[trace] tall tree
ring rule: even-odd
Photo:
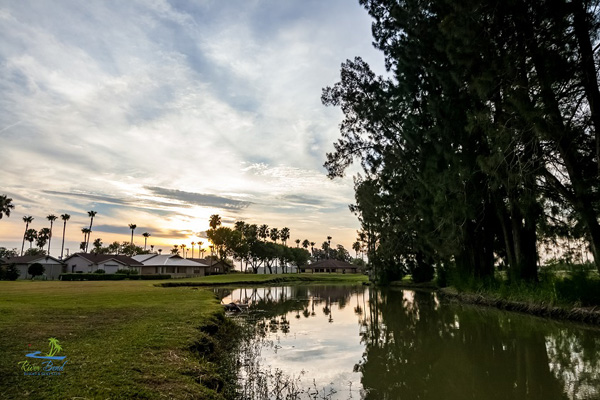
[[[275,243],[276,243],[279,238],[279,232],[278,228],[271,228],[270,231],[269,235],[271,240]]]
[[[38,235],[36,230],[31,228],[26,231],[24,236],[26,241],[27,240],[30,244],[30,250],[32,247],[32,243],[36,240]]]
[[[138,227],[136,226],[138,225],[131,223],[128,225],[131,232],[131,239],[130,244],[133,245],[134,230]]]
[[[52,236],[53,224],[58,218],[58,217],[53,214],[51,214],[46,217],[49,222],[50,222],[50,226],[49,231],[50,229],[48,240],[48,247],[47,254],[50,255],[50,249]]]
[[[285,227],[281,229],[280,233],[280,237],[284,246],[287,245],[287,241],[290,237],[290,229],[287,227]]]
[[[258,227],[258,237],[262,239],[262,240],[266,240],[269,236],[269,229],[268,225],[264,224],[263,224]]]
[[[88,211],[88,215],[90,218],[90,223],[88,235],[86,241],[85,252],[87,252],[89,244],[91,234],[92,230],[93,220],[97,213],[96,211]]]
[[[61,215],[61,219],[63,220],[63,232],[62,236],[61,253],[60,259],[62,260],[63,258],[64,245],[65,239],[66,225],[70,218],[70,215],[65,213]]]
[[[145,231],[142,235],[144,238],[144,250],[146,250],[148,237],[152,236],[151,235],[150,233],[146,232]]]
[[[213,214],[212,216],[211,214],[209,221],[209,225],[211,229],[215,229],[220,226],[221,226],[222,220],[221,222],[221,217],[217,214]]]
[[[297,248],[299,248],[301,241],[300,239],[296,239],[295,242],[297,246]]]
[[[33,220],[34,218],[31,216],[25,216],[24,215],[23,220],[26,224],[23,240],[21,254],[21,256],[23,256],[24,244],[27,239],[26,238],[27,233],[29,225]],[[32,239],[31,243],[33,241]]]
[[[195,242],[191,242],[192,256],[191,258],[193,259],[194,257],[194,247],[196,243]]]
[[[7,195],[0,195],[0,219],[2,219],[3,215],[10,217],[11,210],[15,207],[12,203],[12,198],[8,198]]]

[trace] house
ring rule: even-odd
[[[142,263],[128,256],[122,255],[99,254],[87,253],[76,253],[63,260],[67,267],[65,272],[72,273],[93,273],[100,269],[104,270],[108,274],[113,274],[117,272],[117,270],[124,269],[134,270],[141,274]]]
[[[203,276],[207,275],[207,271],[210,267],[206,264],[189,259],[185,259],[178,255],[141,254],[131,257],[142,264],[142,274],[169,274],[173,277],[184,277]]]
[[[300,272],[313,273],[360,273],[361,269],[359,266],[348,263],[347,262],[333,259],[324,259],[326,260],[321,260],[308,265],[300,267]]]
[[[206,275],[221,274],[225,274],[234,269],[233,265],[226,261],[223,261],[208,257],[209,258],[191,258],[187,259],[206,265],[209,267],[206,272]]]
[[[32,277],[28,272],[28,268],[32,265],[38,263],[44,266],[45,270],[43,277],[46,279],[58,279],[60,274],[64,272],[64,264],[59,260],[51,256],[43,255],[31,255],[27,256],[7,257],[3,260],[5,264],[15,264],[20,273],[18,280],[19,279],[28,279]]]

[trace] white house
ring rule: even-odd
[[[137,271],[137,273],[141,273],[141,269],[143,264],[128,256],[120,255],[81,253],[75,253],[64,260],[66,267],[66,272],[71,273],[93,273],[99,269],[103,269],[108,274],[114,274],[120,269],[128,269]]]
[[[209,267],[207,264],[186,259],[185,259],[178,255],[141,254],[131,257],[135,260],[143,264],[142,270],[142,274],[169,274],[173,277],[182,277],[205,276]]]
[[[5,264],[15,264],[20,273],[19,279],[28,279],[32,277],[28,273],[28,268],[32,265],[37,263],[43,265],[45,269],[43,278],[53,280],[58,279],[60,274],[64,272],[64,264],[59,260],[51,256],[43,255],[34,255],[30,256],[8,257],[4,259]]]

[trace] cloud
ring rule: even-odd
[[[180,190],[146,186],[145,188],[155,195],[189,204],[206,207],[213,207],[228,210],[240,210],[246,208],[252,204],[251,202],[237,200],[230,198],[209,194],[195,193],[182,191]]]

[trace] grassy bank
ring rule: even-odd
[[[347,284],[351,283],[360,284],[367,279],[359,275],[307,274],[279,276],[234,274],[172,281],[153,282],[145,281],[87,281],[83,282],[33,281],[0,282],[0,398],[15,399],[59,399],[68,398],[91,399],[131,399],[188,398],[223,399],[223,371],[214,362],[224,359],[222,344],[231,343],[231,326],[224,320],[222,307],[211,291],[187,287],[156,287],[157,283],[177,283],[194,286],[255,285],[314,282]],[[25,354],[36,351],[48,352],[48,339],[52,337],[58,339],[62,348],[59,354],[67,357],[67,362],[60,376],[24,376],[19,362],[26,360]]]
[[[216,275],[208,276],[200,278],[193,278],[172,280],[156,283],[157,286],[168,287],[190,287],[240,285],[261,285],[284,284],[321,283],[333,284],[337,283],[342,284],[361,284],[368,281],[367,275],[358,274],[331,274],[323,273],[311,274],[307,273],[303,274],[282,274],[278,275],[266,274],[246,274],[236,273],[238,274]]]

